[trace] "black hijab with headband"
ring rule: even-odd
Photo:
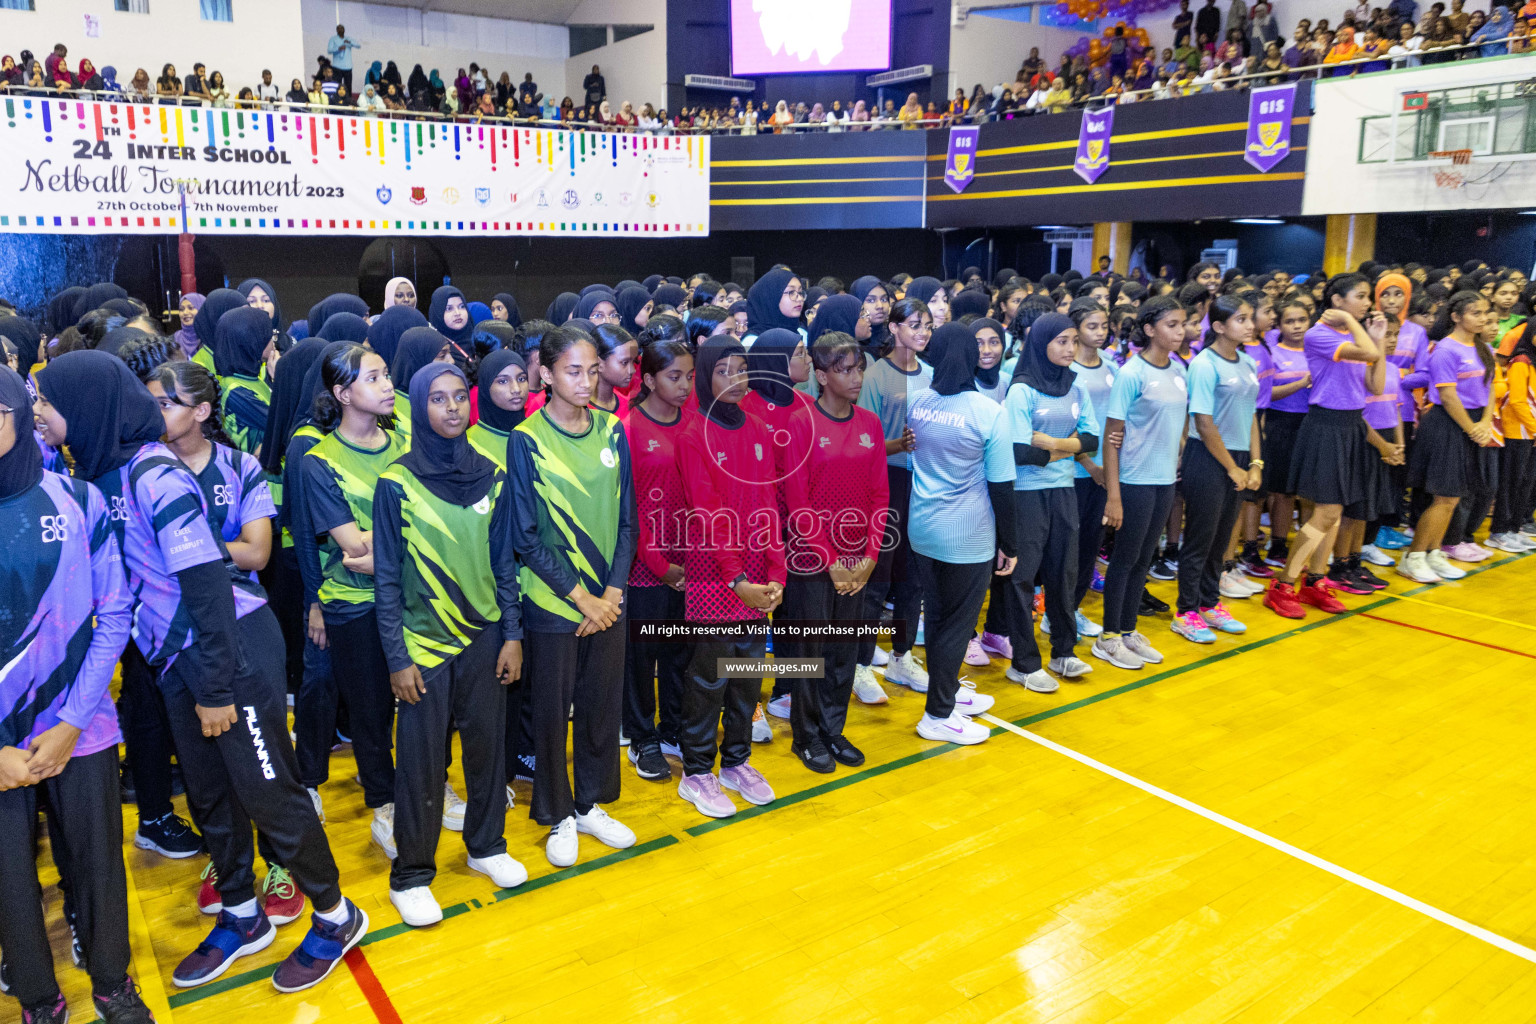
[[[431,327],[413,327],[402,334],[394,361],[390,368],[392,381],[412,381],[419,370],[433,362],[446,346],[450,344],[449,339]]]
[[[526,361],[523,355],[508,348],[502,348],[486,356],[480,364],[477,381],[479,422],[490,428],[508,434],[525,419],[525,410],[509,411],[497,406],[491,396],[491,388],[495,380],[508,366],[515,365],[526,371]]]
[[[511,293],[501,292],[493,295],[493,302],[500,301],[506,308],[508,312],[507,323],[514,328],[520,327],[523,321],[516,299]]]
[[[638,285],[625,288],[618,293],[616,306],[620,319],[620,325],[633,335],[638,335],[641,328],[636,322],[636,317],[652,299],[650,292]]]
[[[143,445],[159,440],[166,429],[159,405],[125,363],[107,353],[92,350],[71,352],[60,356],[35,373],[41,395],[60,412],[67,424],[66,445],[75,463],[75,476],[88,481],[96,480],[126,464]]]
[[[995,331],[1001,343],[1006,350],[1007,336],[1005,329],[998,321],[984,316],[973,321],[968,325],[975,337],[982,329],[989,328]],[[1003,359],[1000,354],[998,362],[990,369],[977,368],[976,377],[978,383],[990,389],[996,386],[999,382]]]
[[[262,355],[273,335],[270,317],[262,310],[244,305],[224,314],[217,322],[213,351],[216,371],[221,377],[237,375],[252,378],[258,377],[262,366]]]
[[[641,282],[641,286],[649,292],[653,292],[666,280],[661,274],[653,274],[648,276]]]
[[[301,421],[312,398],[303,389],[308,371],[318,360],[328,343],[319,339],[304,339],[278,359],[273,376],[262,454],[262,466],[268,473],[281,474],[287,446],[293,431]]]
[[[110,300],[128,298],[126,290],[119,285],[107,281],[89,286],[76,298],[73,310],[73,319],[69,322],[74,325],[86,314],[105,305]]]
[[[428,317],[432,327],[466,353],[471,344],[471,337],[474,329],[473,316],[467,314],[465,325],[458,329],[450,329],[446,324],[445,317],[448,301],[456,296],[467,308],[468,304],[462,291],[452,285],[443,285],[436,289],[432,295]]]
[[[416,307],[398,305],[388,308],[368,326],[367,339],[369,346],[383,358],[386,366],[393,366],[401,336],[412,328],[429,326],[427,319]]]
[[[581,297],[573,292],[561,292],[546,310],[546,320],[556,326],[560,326],[570,319],[575,308]]]
[[[1071,388],[1075,375],[1069,366],[1056,366],[1047,358],[1047,347],[1052,340],[1065,331],[1074,329],[1075,325],[1069,316],[1053,312],[1042,315],[1031,324],[1027,338],[1020,352],[1010,384],[1022,382],[1043,394],[1056,397],[1064,396]]]
[[[239,283],[235,289],[248,300],[251,291],[258,287],[266,293],[272,302],[274,309],[271,318],[274,331],[282,331],[282,307],[275,290],[268,282],[262,279],[251,278]]]
[[[330,316],[325,322],[317,336],[319,340],[327,342],[338,341],[350,341],[361,344],[369,339],[369,325],[363,317],[351,312],[339,312]]]
[[[433,382],[445,374],[454,376],[467,390],[469,385],[463,372],[451,363],[430,363],[416,371],[410,379],[409,390],[412,426],[409,450],[396,460],[416,477],[428,491],[444,502],[462,507],[472,505],[489,494],[497,466],[474,448],[464,433],[452,439],[441,436],[430,425],[428,396]]]
[[[871,323],[871,337],[862,343],[865,351],[871,358],[877,358],[889,341],[889,322],[878,324]],[[886,285],[878,278],[871,275],[866,275],[855,280],[850,287],[850,293],[860,301],[860,309],[870,293],[876,286],[888,290]],[[819,311],[818,319],[822,316]]]
[[[933,296],[943,289],[942,282],[932,277],[924,276],[915,279],[908,284],[903,298],[920,300],[926,305]]]
[[[773,328],[759,335],[746,355],[750,388],[771,404],[782,407],[790,407],[794,401],[793,383],[789,371],[789,361],[803,340],[797,331],[780,328]]]
[[[808,329],[808,345],[814,345],[817,339],[824,334],[832,332],[842,332],[854,337],[862,307],[862,300],[851,294],[839,294],[829,296],[822,302],[815,319]]]
[[[590,319],[597,305],[603,302],[609,302],[617,311],[618,307],[618,301],[614,293],[604,287],[584,291],[574,309],[573,319]]]
[[[700,395],[700,411],[711,421],[729,429],[736,429],[745,422],[745,414],[738,405],[714,400],[712,380],[717,362],[732,356],[746,355],[746,349],[734,337],[727,335],[717,335],[704,339],[699,345],[695,359],[697,386],[705,389]]]
[[[334,293],[313,306],[309,311],[308,318],[309,337],[318,337],[323,326],[330,317],[340,312],[350,312],[366,319],[370,313],[368,304],[358,296],[348,293]]]
[[[210,353],[215,353],[216,329],[217,323],[227,312],[247,306],[246,299],[237,290],[220,288],[208,294],[202,306],[197,311],[193,324],[193,329],[201,346],[206,347]]]
[[[991,298],[984,292],[974,289],[968,289],[960,292],[951,302],[951,317],[956,320],[967,315],[973,315],[979,317],[985,317],[991,308]]]
[[[782,313],[779,308],[783,293],[796,276],[791,270],[781,268],[770,271],[754,283],[749,290],[746,300],[748,304],[748,334],[759,335],[773,328],[781,328],[798,332],[799,321]]]
[[[41,481],[43,472],[42,454],[34,436],[32,398],[22,377],[7,366],[0,365],[0,405],[11,410],[9,414],[13,420],[14,440],[12,448],[0,457],[0,501],[5,501],[30,489]]]
[[[947,322],[934,332],[925,351],[935,371],[930,387],[938,394],[950,396],[969,390],[976,390],[976,373],[979,362],[979,345],[970,326]]]
[[[679,310],[684,305],[688,297],[688,293],[680,286],[669,282],[658,286],[653,294],[653,300],[658,305],[667,305]]]

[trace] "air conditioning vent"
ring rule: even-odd
[[[933,67],[930,63],[894,70],[871,76],[866,79],[866,86],[872,88],[878,88],[910,81],[931,78],[933,74]]]
[[[690,74],[684,77],[684,84],[686,88],[714,90],[743,93],[753,93],[756,88],[756,82],[750,79]]]

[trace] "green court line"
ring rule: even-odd
[[[1022,727],[1035,724],[1276,643],[1390,604],[1402,596],[1416,596],[1436,589],[1436,583],[1413,588],[1400,595],[1384,595],[1360,607],[1287,629],[1274,635],[1218,651],[1190,663],[1158,672],[1063,705],[1017,719],[1012,724]],[[730,818],[710,820],[683,830],[688,836],[696,837],[791,806],[959,749],[957,744],[945,743],[775,799],[771,805],[746,807]],[[493,904],[602,868],[679,844],[678,837],[670,834],[529,881],[516,888],[496,890]],[[266,967],[230,976],[205,986],[176,994],[167,1001],[174,1009],[271,977],[275,967]],[[402,922],[370,933],[360,945],[369,945],[419,930]],[[1528,557],[1536,552],[1505,557],[1467,571],[1466,579]],[[445,920],[482,907],[473,900],[443,908]],[[1007,731],[994,727],[993,736]]]

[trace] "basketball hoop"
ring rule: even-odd
[[[1470,149],[1458,149],[1454,150],[1433,151],[1428,154],[1431,159],[1449,159],[1452,165],[1469,165],[1474,151]]]
[[[1447,166],[1434,166],[1430,167],[1434,185],[1437,189],[1450,190],[1463,188],[1467,184],[1465,174],[1460,168],[1470,166],[1473,154],[1471,149],[1431,151],[1427,156],[1433,161],[1449,161]]]

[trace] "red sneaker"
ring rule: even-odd
[[[201,884],[197,899],[197,903],[201,913],[209,915],[218,915],[222,910],[222,897],[217,887],[218,883],[218,877],[210,860],[201,877]]]
[[[1286,583],[1276,575],[1266,591],[1263,604],[1282,617],[1297,619],[1304,618],[1305,613],[1298,599],[1294,585]]]
[[[291,922],[303,915],[306,904],[304,895],[299,891],[290,874],[283,868],[272,865],[261,887],[262,908],[264,912],[273,925],[281,926]]]
[[[1299,601],[1304,604],[1309,604],[1331,614],[1339,614],[1348,610],[1332,593],[1337,588],[1333,582],[1324,576],[1308,577],[1308,582],[1297,590]]]

